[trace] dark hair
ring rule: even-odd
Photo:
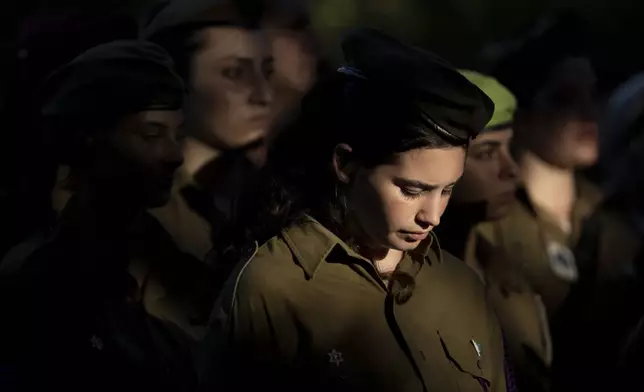
[[[151,35],[148,40],[157,44],[165,49],[175,62],[175,70],[185,81],[189,81],[191,57],[204,46],[200,33],[208,28],[221,27],[235,27],[252,31],[260,29],[260,22],[265,10],[263,2],[259,0],[239,0],[231,4],[226,4],[218,11],[212,11],[221,14],[219,19],[205,20],[181,23],[174,26],[162,29]],[[168,6],[169,2],[162,2],[152,6],[142,20],[143,26],[149,25]]]
[[[283,130],[272,145],[266,166],[262,169],[255,189],[244,193],[246,200],[241,201],[236,219],[237,228],[232,231],[233,238],[223,250],[236,254],[233,258],[223,257],[232,262],[238,262],[236,250],[244,249],[254,242],[262,243],[279,233],[283,229],[303,218],[305,214],[312,216],[332,232],[341,235],[347,213],[345,189],[337,179],[332,168],[332,154],[336,144],[345,143],[351,146],[354,159],[361,165],[368,168],[374,167],[390,161],[396,154],[419,148],[440,148],[456,146],[468,147],[444,138],[421,116],[420,110],[405,97],[393,91],[385,91],[353,76],[336,73],[324,80],[320,80],[303,99],[299,114],[293,122]]]

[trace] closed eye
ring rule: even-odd
[[[416,199],[420,197],[424,192],[423,190],[417,188],[413,188],[401,187],[399,188],[403,196],[410,199]]]

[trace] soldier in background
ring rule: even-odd
[[[257,168],[263,164],[266,152],[266,138],[274,117],[274,94],[271,79],[275,70],[269,39],[260,26],[263,9],[259,1],[197,0],[171,0],[163,3],[149,17],[142,28],[141,36],[164,47],[176,61],[179,73],[186,80],[189,93],[186,118],[188,136],[183,149],[185,162],[179,173],[169,204],[152,212],[182,250],[203,261],[207,253],[218,246],[213,242],[234,218],[232,214],[237,199],[248,181],[252,179]]]
[[[595,164],[598,154],[598,142],[595,94],[595,74],[585,51],[582,30],[573,16],[565,15],[538,25],[508,52],[497,65],[493,74],[517,96],[518,110],[515,117],[513,151],[521,173],[522,185],[517,194],[518,201],[503,219],[496,222],[488,234],[490,241],[505,252],[523,272],[529,283],[543,299],[551,324],[567,297],[570,287],[578,278],[579,270],[573,251],[581,233],[584,220],[592,214],[601,199],[601,191],[578,175],[576,171]]]
[[[150,287],[164,283],[154,272],[166,258],[181,257],[165,244],[168,239],[153,236],[145,209],[164,205],[169,199],[175,171],[182,163],[180,146],[184,87],[168,55],[157,45],[135,41],[116,41],[90,49],[51,76],[44,90],[43,114],[61,155],[72,170],[74,193],[55,225],[49,230],[11,250],[3,262],[0,286],[3,311],[3,363],[15,370],[20,390],[49,390],[88,391],[141,390],[174,391],[189,390],[195,383],[191,367],[189,336],[182,330],[183,322],[173,311],[187,311],[180,306],[148,307],[149,292],[153,293],[152,306],[178,287],[181,279],[175,276],[174,285],[163,286],[168,292],[150,291]],[[150,274],[139,274],[134,261],[143,255],[158,263],[148,263]],[[199,283],[197,274],[187,279],[191,287]],[[136,235],[142,227],[147,241]]]
[[[644,263],[644,218],[644,189],[641,184],[644,179],[644,163],[641,156],[644,151],[644,80],[641,73],[620,86],[609,100],[602,131],[603,141],[601,161],[604,177],[605,200],[586,223],[575,254],[581,265],[580,278],[573,288],[562,313],[564,318],[555,334],[557,348],[554,366],[554,390],[559,391],[574,389],[619,389],[640,390],[641,383],[636,370],[641,364],[643,323],[639,321],[644,313],[644,308],[639,300],[644,294]],[[587,378],[586,374],[595,374],[593,378]]]
[[[502,250],[491,244],[487,237],[488,225],[504,217],[511,209],[519,181],[518,168],[510,153],[510,146],[513,134],[513,121],[516,108],[516,99],[506,88],[493,78],[471,71],[461,71],[468,79],[488,95],[495,104],[494,114],[484,129],[470,144],[463,177],[455,188],[452,200],[436,232],[444,249],[462,259],[477,272],[486,285],[488,300],[495,309],[507,342],[506,348],[517,379],[519,391],[546,391],[552,354],[550,334],[544,307],[539,295],[535,293],[520,270]]]

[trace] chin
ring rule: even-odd
[[[165,206],[170,201],[171,195],[171,191],[165,191],[151,196],[146,199],[146,208],[157,208]]]
[[[396,250],[399,251],[410,251],[415,249],[420,245],[421,241],[419,241],[409,242],[399,238],[394,239],[396,240],[390,240],[388,245],[386,246],[390,249]]]

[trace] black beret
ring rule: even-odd
[[[182,107],[185,90],[181,79],[173,70],[173,63],[168,54],[160,47],[152,43],[133,40],[121,40],[100,45],[88,50],[50,76],[43,89],[43,104],[42,113],[47,116],[100,114],[98,113],[121,115],[144,110],[161,109],[178,109]]]
[[[230,25],[251,28],[258,28],[260,20],[264,10],[264,2],[260,0],[165,0],[154,7],[142,24],[139,36],[144,39],[154,40],[157,35],[171,34],[177,29],[195,29],[210,26],[223,26]]]
[[[495,62],[490,73],[514,93],[521,107],[529,107],[534,98],[547,82],[555,66],[568,57],[586,57],[588,52],[588,41],[585,22],[575,14],[570,12],[564,12],[554,16],[541,18],[531,25],[525,31],[515,34],[511,40],[495,44],[500,48],[498,58],[491,61]]]
[[[486,126],[494,111],[494,104],[488,96],[463,76],[451,65],[435,54],[404,44],[396,39],[376,30],[368,28],[356,28],[345,35],[342,45],[346,66],[340,68],[339,72],[364,80],[372,89],[381,90],[383,94],[417,107],[424,122],[438,133],[456,142],[466,142],[473,138]]]

